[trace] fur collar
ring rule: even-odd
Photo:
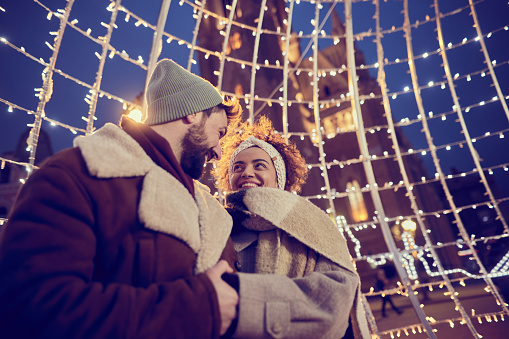
[[[346,241],[328,215],[316,206],[303,198],[289,192],[279,189],[262,187],[238,191],[227,196],[228,207],[234,216],[235,223],[241,223],[244,227],[258,233],[254,236],[258,241],[256,255],[256,271],[282,274],[291,277],[305,276],[309,270],[314,269],[314,259],[298,245],[292,242],[293,238],[334,262],[352,273],[357,274],[348,251]],[[350,313],[355,338],[370,339],[370,334],[363,305],[360,283],[357,288],[352,309]],[[272,234],[281,230],[290,236],[281,235],[278,239],[271,238]],[[244,240],[250,242],[253,238]]]
[[[219,259],[231,231],[232,222],[230,217],[214,197],[210,195],[208,187],[195,180],[195,200],[184,186],[170,174],[155,164],[138,143],[124,131],[116,125],[108,123],[93,134],[85,137],[79,137],[74,140],[75,146],[79,147],[84,159],[90,175],[99,178],[112,178],[144,176],[143,184],[138,209],[139,219],[147,228],[174,236],[187,244],[197,255],[195,272],[202,272],[213,266]]]
[[[275,228],[283,230],[307,246],[341,266],[351,271],[355,272],[347,246],[346,241],[328,215],[315,205],[300,196],[277,188],[259,187],[238,191],[227,196],[228,206],[249,215],[242,223],[246,228],[256,231],[268,231]]]

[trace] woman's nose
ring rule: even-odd
[[[242,175],[242,177],[253,177],[254,175],[252,169],[250,167],[246,167],[243,172]]]

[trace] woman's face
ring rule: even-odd
[[[235,158],[233,166],[233,172],[231,180],[231,189],[234,191],[245,188],[260,187],[267,187],[278,188],[276,171],[273,163],[269,155],[262,149],[258,147],[250,147],[240,152]]]

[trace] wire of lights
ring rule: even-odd
[[[352,227],[345,225],[346,221],[337,220],[340,226],[341,233],[346,232],[356,245],[355,249],[357,256],[353,261],[361,261],[365,260],[374,266],[382,265],[386,263],[386,259],[392,260],[394,254],[390,252],[366,255],[361,255],[359,250],[361,249],[360,241],[355,236],[352,231]],[[462,269],[443,270],[443,274],[447,275],[455,273],[461,273],[471,278],[479,279],[483,279],[486,277],[496,277],[509,274],[501,265],[505,265],[505,259],[501,259],[499,263],[500,265],[497,270],[493,270],[488,274],[472,274]],[[399,250],[399,254],[407,254],[416,251],[428,251],[432,249],[436,249],[448,247],[454,247],[463,248],[464,241],[461,238],[455,241],[446,243],[438,243],[434,245],[418,246],[414,244],[413,250]],[[490,240],[497,240],[507,238],[508,234],[502,234],[487,237],[475,238],[472,239],[472,243],[481,242],[486,242]],[[440,272],[435,272],[430,269],[425,271],[431,277],[435,277],[441,274]],[[345,217],[339,216],[337,218],[343,218]],[[428,255],[429,258],[432,255]]]
[[[434,21],[436,18],[431,18],[427,15],[425,19],[417,20],[411,24],[411,27],[415,28]],[[376,34],[368,30],[367,32],[360,32],[353,35],[355,40],[360,41],[367,37],[370,37]],[[320,39],[333,39],[336,45],[341,38],[345,38],[347,34],[339,35],[333,35],[321,34]],[[254,36],[256,28],[248,24],[233,21],[232,25],[248,30],[252,31]],[[455,9],[450,12],[442,14],[442,17],[456,15],[469,8],[469,6],[468,5]],[[382,35],[387,35],[403,31],[403,27],[396,27],[394,26],[389,29],[381,31]],[[285,38],[290,35],[282,35],[281,30],[273,31],[266,29],[262,29],[260,34],[278,35]],[[206,17],[210,16],[213,17],[219,21],[226,21],[227,19],[216,13],[205,10],[204,12]],[[195,3],[188,0],[180,1],[181,6],[184,2],[196,10],[201,5],[200,2]],[[312,39],[314,34],[304,34],[302,31],[297,34],[299,38],[307,38]],[[377,68],[376,64],[372,65],[362,65],[356,66],[357,69],[366,68]],[[335,6],[338,2],[333,0],[325,1],[322,0],[321,3],[331,3],[331,7]],[[387,61],[387,64],[407,62],[407,59],[400,59],[393,62]],[[341,72],[346,69],[346,65],[344,65],[344,69],[322,69],[325,71],[334,71]],[[367,2],[367,0],[363,0],[359,1],[353,1],[353,3],[360,2]],[[306,72],[311,71],[311,69],[302,69]],[[316,3],[313,1],[306,1],[312,4]],[[422,57],[426,57],[426,53],[423,53]],[[463,43],[469,42],[468,39]],[[485,1],[481,0],[476,3]],[[272,67],[272,65],[268,65],[268,67]],[[301,0],[296,3],[299,4]],[[415,56],[418,58],[421,56]]]
[[[487,193],[504,227],[505,232],[509,234],[509,229],[501,212],[496,203],[492,192],[488,184],[478,158],[477,152],[473,146],[469,134],[461,109],[459,109],[460,105],[453,83],[447,56],[445,51],[442,52],[443,65],[449,85],[450,90],[458,115],[460,123],[475,164]],[[503,300],[503,299],[494,285],[490,277],[486,277],[487,286],[490,286],[492,292],[498,304],[500,304],[505,312],[509,315],[509,311]],[[438,1],[436,0],[434,2],[436,15],[437,29],[437,33],[440,46],[443,49],[444,44],[439,13]],[[468,241],[468,235],[459,215],[454,211],[455,218],[458,222],[457,225],[463,238]],[[483,264],[471,244],[468,245],[483,274],[488,274]],[[449,191],[447,189],[446,194],[451,204],[451,207],[456,210],[455,205]],[[470,9],[474,12],[473,4]]]
[[[257,29],[256,31],[255,40],[253,51],[252,64],[251,70],[250,89],[250,96],[251,100],[249,106],[249,123],[252,124],[254,123],[254,101],[252,101],[255,96],[254,92],[255,90],[255,84],[257,68],[257,64],[258,52],[260,40],[260,33],[262,26],[265,12],[266,4],[266,0],[263,0],[260,6]],[[232,15],[236,9],[234,5],[233,8],[230,12],[230,18],[233,19]],[[221,60],[221,72],[224,68],[224,57]],[[225,36],[225,44],[228,39],[228,36]],[[225,46],[223,46],[223,55],[225,52]],[[231,20],[230,21],[228,27],[229,29],[231,26]],[[237,1],[235,0],[234,3],[236,6]]]
[[[399,144],[395,133],[390,134],[400,170],[406,189],[408,197],[411,202],[411,208],[413,209],[417,223],[425,240],[427,246],[433,259],[436,264],[440,274],[445,282],[449,291],[454,292],[454,290],[441,264],[437,254],[432,247],[432,243],[426,231],[426,228],[417,207],[417,202],[408,178],[403,161]],[[378,60],[381,65],[378,70],[378,82],[381,89],[385,111],[390,130],[394,130],[394,129],[390,104],[387,92],[387,87],[385,79],[385,73],[383,64],[381,62],[384,58],[383,49],[381,39],[381,35],[377,34],[375,41],[377,45],[377,54]],[[377,32],[380,33],[380,18],[379,3],[376,1],[376,18]],[[405,23],[407,23],[406,18],[407,18],[408,8],[404,5],[405,15]],[[407,261],[411,259],[405,257],[404,253],[399,255]],[[458,307],[459,302],[457,299],[454,301]],[[415,269],[410,273],[415,273]],[[409,277],[412,279],[413,275]],[[410,257],[413,261],[413,257]]]
[[[2,157],[0,157],[0,170],[4,170],[6,163],[9,163],[14,165],[23,166],[26,168],[29,168],[30,164],[25,162],[21,162],[6,158]],[[34,169],[38,169],[38,167],[34,165],[33,168]],[[23,183],[24,183],[25,179],[23,179],[19,180]]]
[[[319,95],[318,92],[319,89],[318,84],[318,51],[319,47],[318,42],[318,34],[315,34],[313,38],[313,43],[312,47],[313,53],[313,102],[313,111],[315,123],[315,129],[318,131],[322,129],[321,124],[321,120],[318,102]],[[336,210],[331,192],[331,188],[325,159],[326,155],[323,148],[323,144],[322,134],[318,132],[318,148],[320,156],[319,159],[321,166],[321,174],[323,178],[326,195],[327,200],[328,198],[329,207],[326,211],[326,213],[331,214],[334,221],[336,218]],[[320,19],[320,10],[324,7],[318,2],[315,6],[315,18],[313,23],[315,32],[318,32],[323,23],[319,27]],[[324,20],[329,16],[327,15]]]
[[[341,168],[364,162],[364,157],[357,158],[339,161],[335,159],[326,163],[327,167],[338,166]],[[493,133],[488,132],[480,136],[473,138],[472,143],[482,139],[491,137],[492,138],[498,137],[502,139],[504,138],[504,133],[509,132],[509,127],[508,129],[500,130]],[[462,148],[465,141],[458,141],[438,146],[434,145],[434,150],[443,150],[452,151],[455,146]],[[410,149],[406,152],[400,151],[402,156],[409,156],[417,154],[426,155],[430,152],[431,148],[424,148],[420,149]],[[396,158],[396,154],[390,154],[386,151],[384,151],[383,155],[375,155],[377,154],[370,155],[371,161],[376,161]],[[471,171],[467,171],[457,174],[449,174],[444,178],[451,179],[459,177],[464,177],[478,172],[477,168],[473,168]],[[505,172],[509,163],[503,163],[498,165],[482,168],[482,170],[487,172],[492,176],[494,168],[495,169],[503,168]],[[436,181],[440,175],[436,172],[434,178],[427,179],[422,177],[420,181],[413,182],[412,185],[424,184]],[[320,167],[321,163],[310,163],[307,165],[309,169],[313,168]],[[392,186],[397,189],[399,185],[396,185],[392,182],[378,186],[383,187]],[[366,185],[365,189],[370,189]],[[400,187],[403,182],[400,182]]]
[[[285,85],[282,83],[275,87],[268,97],[266,98],[259,99],[259,97],[252,94],[245,94],[246,103],[250,103],[250,106],[254,104],[255,101],[259,101],[263,103],[258,109],[257,112],[253,113],[253,117],[258,115],[259,112],[264,108],[266,104],[272,105],[272,103],[276,103],[282,105],[284,105],[282,98],[278,99],[272,99],[275,94]],[[299,68],[300,65],[304,58],[306,53],[313,45],[314,40],[312,38],[309,42],[300,56],[294,67],[290,71],[298,75],[303,69]],[[315,100],[309,101],[289,100],[287,102],[290,107],[292,103],[307,103],[309,108],[311,109],[315,103]],[[334,3],[328,11],[319,27],[316,29],[321,30],[324,25],[325,25],[326,21],[332,12],[336,3]],[[262,67],[272,67],[271,65],[263,64],[256,64],[256,69],[260,69]],[[305,69],[306,73],[310,74],[310,77],[313,77],[316,72],[313,72],[312,69]],[[251,67],[254,67],[255,63],[251,63]],[[286,64],[287,68],[289,64],[289,60]],[[282,68],[279,65],[275,68]],[[290,28],[288,31],[291,31],[291,25]],[[289,38],[287,38],[289,44]],[[321,72],[317,73],[321,75]],[[249,97],[250,101],[247,100]],[[290,16],[294,13],[292,12]],[[287,71],[284,76],[286,76]],[[316,101],[319,103],[320,101]]]
[[[501,272],[507,272],[507,271],[509,268],[509,252],[504,255],[504,256],[494,267],[490,272],[490,274],[493,274]]]
[[[340,108],[342,103],[351,101],[349,95],[332,101],[326,100],[317,100],[321,107],[330,107],[331,103]],[[467,81],[471,81],[473,76],[478,75],[484,77],[489,70],[486,68],[463,75],[455,74],[454,80],[466,79]],[[460,108],[467,113],[473,108],[484,106],[490,103],[496,102],[500,99],[496,96],[492,98],[479,101],[480,102]],[[272,96],[277,92],[276,88],[268,98],[261,98],[257,96],[251,100],[258,101],[264,103],[285,105],[282,99],[273,99]],[[429,119],[441,119],[445,121],[449,115],[457,114],[455,110],[451,110],[446,112],[440,113],[428,112]],[[425,85],[418,86],[417,90],[427,89],[440,86],[444,90],[447,80],[438,82],[432,81]],[[404,118],[393,125],[397,126],[407,126],[420,121],[421,117],[418,114],[416,119]],[[411,94],[410,87],[406,86],[402,91],[389,92],[389,96],[394,100],[400,95],[405,94]],[[361,105],[368,100],[372,100],[381,99],[381,96],[371,93],[368,95],[358,95],[361,100]],[[290,106],[293,104],[307,104],[311,109],[314,102],[303,100],[288,100],[286,105]],[[240,63],[242,65],[252,66],[252,63],[243,61],[232,57],[228,57],[229,61]],[[341,134],[355,132],[356,128],[345,130],[338,129],[335,134],[329,137]],[[246,101],[252,97],[247,93],[242,96],[237,95],[234,93],[228,93],[229,95],[238,97],[239,99],[244,98]],[[306,132],[292,132],[288,135],[304,136],[308,136],[312,133]],[[379,125],[370,127],[370,131],[385,129],[388,125]],[[509,64],[509,61],[503,61],[493,66],[494,68]],[[304,68],[299,69],[293,68],[292,70],[298,74],[304,70]],[[268,67],[258,64],[257,67]],[[504,98],[509,100],[509,94]],[[313,74],[310,69],[309,73]]]
[[[405,220],[415,218],[418,216],[424,217],[429,216],[435,216],[436,218],[440,218],[441,214],[446,215],[454,212],[450,208],[449,210],[445,210],[425,212],[419,210],[416,214],[403,216],[403,215],[392,217],[391,218],[387,217],[384,220],[387,222],[395,222],[397,223],[401,220]],[[356,231],[360,231],[367,228],[371,225],[373,229],[380,223],[376,220],[372,222],[368,222],[352,223],[345,227],[354,229]],[[463,207],[459,208],[456,211],[457,214],[466,209],[472,209],[474,210],[481,206],[493,207],[489,202],[484,202],[482,203],[478,203]],[[503,233],[504,234],[488,237],[482,237],[485,238],[497,237],[492,239],[497,239],[505,237],[509,237],[509,234]],[[500,202],[504,202],[509,200],[509,198],[503,198],[498,201]],[[326,197],[320,196],[315,196],[311,199],[320,199]],[[427,233],[431,233],[431,230],[427,230],[426,234]],[[457,241],[463,241],[461,238]],[[307,198],[309,201],[309,197],[304,197]]]
[[[504,217],[495,201],[495,198],[484,174],[477,152],[474,147],[467,127],[463,115],[457,94],[454,86],[447,56],[445,51],[442,52],[443,65],[449,85],[449,87],[454,104],[465,139],[471,154],[477,170],[483,184],[490,199],[493,204],[499,218],[503,225],[505,232],[509,234],[509,229]],[[444,44],[440,20],[438,14],[438,2],[435,0],[435,10],[437,13],[437,31],[439,43],[443,51]],[[492,78],[496,80],[496,75],[492,72]],[[502,97],[501,103],[505,103]],[[473,6],[471,11],[474,11]]]
[[[318,131],[322,130],[320,118],[321,120],[318,100],[319,96],[318,89],[318,51],[319,47],[318,40],[318,34],[314,34],[312,39],[313,43],[312,47],[313,51],[313,81],[312,85],[313,91],[313,109],[315,124],[315,129]],[[335,221],[337,217],[331,189],[326,162],[323,146],[322,133],[318,133],[318,147],[320,156],[319,158],[321,165],[322,175],[329,204],[329,208],[326,212],[332,216]],[[364,295],[361,299],[363,307],[366,311],[366,316],[372,332],[379,336],[377,325],[366,298]],[[320,15],[320,11],[323,7],[319,1],[315,6],[315,16],[313,24],[315,33],[319,31]],[[333,9],[332,5],[324,20],[321,25],[323,25]],[[348,74],[356,79],[355,70],[354,74]],[[351,46],[353,49],[353,41]],[[288,61],[288,57],[284,60]],[[284,77],[287,77],[286,72]],[[254,89],[254,83],[252,85]]]
[[[126,9],[122,7],[121,9],[127,11]],[[142,19],[140,18],[138,18],[139,22],[141,20],[142,22]],[[134,16],[134,15],[133,14],[133,16]]]
[[[50,100],[53,89],[53,79],[52,81],[53,72],[61,43],[66,26],[70,11],[75,0],[68,0],[66,7],[62,14],[58,13],[54,14],[60,19],[60,28],[54,40],[54,45],[50,48],[53,52],[49,64],[42,73],[43,83],[42,89],[39,93],[39,102],[35,116],[34,123],[30,132],[28,147],[30,152],[29,159],[29,166],[27,169],[27,178],[32,172],[34,167],[36,150],[37,146],[38,138],[41,126],[42,117],[44,113],[45,104]]]
[[[423,123],[425,134],[431,149],[432,149],[431,153],[437,169],[439,173],[441,173],[441,169],[438,163],[436,155],[436,151],[433,149],[428,127],[426,119],[423,114],[422,99],[418,92],[414,91],[414,92],[421,117],[423,117]],[[408,27],[405,36],[407,40],[407,48],[409,57],[409,61],[410,71],[412,77],[412,81],[415,88],[417,83],[417,77],[415,69],[415,64],[412,57],[413,53],[410,38],[411,40],[411,33],[409,28]],[[453,202],[447,187],[442,177],[441,180],[443,186],[446,191],[446,195],[450,203],[452,202],[451,206],[453,210],[457,210],[456,209]],[[457,222],[459,228],[464,230],[464,228],[459,217],[457,213],[453,213]],[[407,3],[405,0],[405,22],[408,26],[408,20]],[[469,324],[469,327],[474,335],[474,336],[478,337],[479,336],[471,324]],[[475,253],[472,244],[468,243],[473,253]],[[460,306],[459,311],[463,314],[466,312]],[[468,242],[468,236],[463,238]]]
[[[237,0],[233,0],[233,2],[230,6],[230,12],[225,31],[221,55],[226,57],[226,52],[232,24],[236,6],[237,4]],[[217,72],[218,78],[218,84],[217,86],[220,91],[222,87],[222,80],[225,62],[227,58],[223,57],[220,60],[220,64],[218,74]],[[257,51],[258,44],[255,43],[254,50]],[[258,55],[256,52],[254,54]],[[198,31],[195,32],[198,34]],[[259,12],[263,13],[262,11]],[[253,86],[254,88],[254,83]]]
[[[399,338],[403,332],[407,337],[411,334],[415,334],[419,333],[426,332],[425,329],[421,329],[421,324],[413,324],[406,326],[402,327],[388,330],[381,332],[382,335],[390,335],[391,339],[394,339],[396,335]],[[483,316],[488,323],[493,321],[498,322],[497,315],[501,321],[505,321],[505,317],[503,312],[492,312],[490,313],[486,313],[467,317],[468,321],[471,319],[477,319],[480,325],[482,322]],[[434,325],[445,324],[449,324],[452,329],[455,325],[455,322],[457,322],[461,325],[463,325],[467,322],[465,318],[454,318],[439,320],[429,317],[430,323],[431,321]],[[437,332],[438,330],[434,328],[434,332]],[[483,337],[479,335],[479,339]]]
[[[37,62],[43,66],[47,67],[50,65],[41,58],[38,59],[32,55],[26,52],[26,50],[22,47],[18,47],[14,45],[5,39],[0,37],[0,41],[31,59]],[[123,104],[124,108],[128,105],[136,107],[137,105],[133,103],[105,91],[101,90],[100,89],[99,94],[100,97],[106,96],[109,99],[115,100]],[[54,69],[52,73],[57,73],[63,77],[91,90],[94,87],[86,83],[69,75],[58,69]],[[41,90],[37,89],[39,91]]]
[[[353,30],[352,17],[352,5],[350,1],[346,1],[345,6],[345,25],[347,36],[346,42],[347,50],[347,60],[349,71],[349,91],[352,97],[352,103],[354,122],[358,129],[357,137],[361,154],[366,160],[363,164],[368,183],[375,189],[370,192],[380,222],[382,233],[388,248],[394,254],[399,253],[388,224],[385,219],[385,213],[379,192],[377,190],[377,186],[374,173],[371,162],[369,158],[369,151],[367,145],[366,135],[363,124],[361,107],[358,96],[359,92],[357,85],[357,76],[355,66],[354,46],[352,34]],[[431,338],[435,338],[431,325],[427,320],[424,312],[419,306],[418,300],[413,292],[410,280],[403,267],[399,257],[395,256],[393,262],[400,277],[403,281],[404,286],[410,291],[409,296],[410,301],[413,306],[417,316],[422,323]]]
[[[501,321],[505,321],[505,314],[503,311],[478,314],[472,308],[470,316],[464,317],[452,318],[437,320],[432,317],[427,317],[428,320],[435,325],[443,323],[448,323],[453,328],[456,321],[462,326],[472,319],[477,319],[480,324],[482,324],[483,318],[488,322],[497,321],[499,316]],[[410,335],[409,331],[416,335],[416,330],[422,333],[422,329],[418,329],[422,324],[412,324],[393,329],[387,330],[381,333],[386,335],[389,334],[393,337],[396,332],[399,338],[402,330],[408,337]],[[372,287],[367,295],[371,296],[380,295],[390,295],[399,294],[408,298],[408,294],[403,289],[401,284],[396,288],[389,289],[382,291],[374,292]],[[429,285],[429,291],[433,291],[432,285],[439,285],[440,289],[444,287],[444,283],[436,283],[418,284],[414,284],[415,288],[421,288]],[[466,286],[463,279],[454,279],[454,281],[459,281],[461,286]],[[452,298],[451,292],[445,292],[444,295]]]
[[[66,124],[60,122],[56,120],[50,118],[43,114],[42,119],[46,121],[52,126],[59,126],[65,128],[69,130],[74,134],[77,134],[77,131],[84,133],[85,133],[85,130]],[[8,111],[12,113],[14,109],[17,109],[25,112],[30,115],[34,115],[37,113],[35,112],[27,109],[8,101],[1,98],[0,97],[0,101],[9,107]],[[28,162],[26,165],[28,166]]]
[[[368,302],[365,294],[361,293],[360,298],[361,296],[361,301],[365,312],[369,327],[370,327],[371,333],[373,333],[372,338],[374,338],[376,334],[380,339],[381,337],[376,321]]]
[[[503,109],[509,121],[509,110],[506,103],[502,92],[497,78],[493,68],[493,64],[487,50],[481,30],[474,4],[473,0],[469,0],[469,3],[472,17],[474,21],[474,26],[477,32],[481,46],[486,62],[487,66],[489,69],[489,73],[491,76],[493,84],[496,90],[497,94],[500,99]],[[507,232],[507,224],[506,227]]]
[[[414,93],[420,116],[422,117],[423,128],[429,145],[430,145],[431,153],[438,174],[439,173],[441,182],[448,201],[452,209],[457,210],[448,187],[443,178],[443,174],[436,152],[434,148],[422,102],[422,98],[419,92],[414,91]],[[418,87],[417,75],[415,65],[415,61],[413,58],[413,50],[411,42],[411,31],[408,25],[409,21],[408,10],[408,1],[406,0],[404,2],[405,11],[404,11],[406,28],[405,33],[407,44],[407,49],[409,57],[409,62],[408,62],[414,88]],[[474,337],[478,338],[482,337],[477,332],[473,325],[466,316],[466,312],[455,296],[451,289],[451,294],[457,306],[457,309],[466,321],[468,326]],[[475,250],[469,241],[466,231],[458,214],[454,212],[454,216],[458,227],[463,238],[467,243],[474,256],[475,256]],[[440,22],[438,18],[439,14],[437,4],[435,0],[435,8],[437,20],[437,28],[440,37]],[[476,259],[477,263],[482,267],[482,264],[477,256]],[[443,44],[443,40],[439,39]]]
[[[424,110],[422,102],[422,98],[418,92],[414,91],[417,105],[422,118],[423,128],[431,151],[430,151],[442,185],[448,201],[453,211],[457,210],[447,185],[445,182],[444,177],[432,140],[426,117],[424,113]],[[408,26],[408,5],[407,0],[404,1],[405,9],[405,21],[407,29],[405,35],[407,43],[407,49],[409,57],[409,62],[408,62],[413,85],[416,88],[418,83],[414,60],[413,59],[413,50],[411,42],[411,32]],[[464,240],[468,245],[473,253],[475,253],[472,243],[469,242],[468,236],[460,218],[457,213],[453,212],[457,225]],[[473,326],[468,325],[475,337],[479,336],[473,327]],[[464,309],[460,307],[460,312],[464,314]],[[476,260],[480,265],[482,265],[477,257]],[[437,26],[439,25],[439,21],[437,21]]]
[[[113,46],[109,45],[108,47],[110,51],[109,57],[112,58],[116,55],[120,56],[123,59],[141,67],[142,69],[147,70],[146,66],[143,64],[143,60],[139,56],[137,60],[130,58],[128,53],[124,49],[122,52],[118,52]],[[100,45],[102,44],[103,37],[94,38],[91,34],[91,30],[89,27],[86,31],[76,26],[79,20],[75,19],[71,21],[67,21],[67,25],[71,27],[75,30],[80,33],[85,37]],[[53,11],[37,0],[33,1],[43,8],[48,12],[47,19],[49,20],[58,13]],[[115,0],[110,0],[110,4],[106,9],[111,11],[115,3]],[[119,10],[124,10],[124,8],[120,6]],[[139,20],[140,23],[145,21]],[[104,23],[103,26],[108,27]],[[128,16],[127,18],[126,23],[128,20]],[[116,29],[116,24],[114,26]]]
[[[288,91],[289,69],[289,61],[290,39],[289,38],[285,38],[285,47],[283,54],[284,59],[283,62],[283,110],[282,114],[283,124],[283,136],[287,144],[289,141],[289,136],[288,125],[289,127],[288,118]],[[286,33],[285,37],[287,37],[291,35],[292,24],[293,20],[294,0],[290,0],[287,22],[286,23]]]
[[[0,41],[31,59],[48,68],[50,64],[45,62],[42,58],[37,59],[37,58],[30,54],[22,47],[18,47],[8,41],[4,38],[0,38]],[[112,94],[102,90],[97,90],[99,97],[105,96],[109,99],[115,100],[121,103],[126,110],[127,106],[134,107],[139,106],[135,104]],[[65,124],[49,118],[43,113],[42,119],[46,120],[53,126],[57,125],[65,128],[76,134],[76,131],[85,131],[85,130]],[[65,73],[58,69],[53,69],[53,73],[57,73],[65,78],[73,81],[79,85],[88,88],[92,91],[94,87],[88,84]],[[12,107],[16,107],[29,113],[30,114],[35,114],[35,112],[22,108],[4,99],[0,98],[0,101],[9,106],[9,110],[12,110]],[[51,19],[53,16],[62,18],[61,13],[50,11],[51,16],[48,15]],[[42,88],[40,89],[36,89],[36,91],[41,92]],[[87,96],[86,100],[89,104],[90,102]],[[54,47],[50,45],[53,51]],[[96,43],[100,40],[96,39]],[[40,92],[36,95],[39,96]],[[54,33],[58,35],[58,32]],[[134,62],[132,63],[136,64],[138,63]]]
[[[508,26],[497,29],[487,34],[470,39],[465,38],[460,42],[455,44],[449,43],[446,48],[446,50],[452,49],[459,46],[478,41],[481,37],[485,37],[489,38],[494,33],[503,29],[508,30]],[[319,71],[319,76],[331,72],[331,75],[339,74],[347,69],[345,64],[341,68],[337,69],[324,68]],[[247,24],[232,21],[232,25],[248,30],[252,31],[254,36],[256,33],[256,28]],[[431,18],[428,16],[423,20],[418,20],[409,26],[416,28],[424,24],[435,21],[435,18]],[[228,19],[210,11],[204,10],[206,17],[211,16],[222,22],[227,22]],[[442,14],[442,18],[449,16],[456,15],[469,8],[468,5],[447,13]],[[435,51],[425,52],[420,55],[414,56],[414,59],[426,58],[429,56],[440,53],[440,48]],[[265,29],[260,30],[261,34],[265,34],[280,35],[282,38],[286,38],[278,27],[278,31],[272,31]],[[365,37],[376,35],[372,32],[361,32],[354,35],[354,39],[361,40]],[[383,60],[386,65],[398,64],[403,63],[407,63],[408,59],[397,58],[393,61]],[[381,31],[382,35],[403,31],[403,26],[399,27],[392,27],[391,29]],[[337,44],[337,39],[346,37],[345,35],[337,36],[322,35],[318,37],[321,39],[334,39]],[[356,69],[378,68],[379,62],[377,62],[373,65],[362,65],[356,66]],[[281,68],[282,66],[265,63],[261,64],[255,65],[258,67]],[[207,54],[213,54],[221,58],[221,54],[201,48],[196,48]],[[196,10],[199,6],[189,1],[181,1],[180,4],[185,2]],[[238,60],[234,58],[228,57],[228,61],[233,61],[239,63],[246,63],[246,61]],[[302,68],[299,70],[306,73],[312,73],[312,69]],[[297,34],[300,38],[305,37],[312,38],[314,35],[302,35],[301,33]],[[179,43],[187,43],[189,48],[193,48],[192,45],[180,39],[172,37],[179,40]],[[445,81],[435,83],[435,86],[445,84]],[[332,1],[331,7],[335,6],[337,2]],[[485,1],[481,0],[476,3]],[[400,93],[408,92],[407,90]],[[227,8],[231,6],[227,5]],[[140,18],[138,20],[144,20]],[[364,98],[364,96],[359,97]]]
[[[194,27],[193,35],[193,39],[191,43],[189,55],[188,60],[187,70],[190,71],[191,69],[191,65],[197,62],[194,59],[194,53],[196,49],[196,43],[198,36],[200,24],[201,24],[205,7],[206,2],[202,1],[197,15],[193,16],[196,20],[195,29]],[[196,8],[194,8],[194,13],[196,13]]]
[[[145,80],[144,92],[145,92],[156,64],[162,50],[162,37],[163,35],[168,13],[171,0],[162,0],[161,7],[159,13],[158,19],[153,38],[151,49],[149,56],[149,60]],[[142,101],[142,108],[140,112],[140,122],[142,117],[146,115],[147,104],[145,96]],[[126,14],[126,17],[130,14]]]
[[[97,103],[98,95],[101,85],[106,58],[108,57],[109,46],[113,29],[114,29],[119,7],[121,0],[117,0],[113,7],[111,2],[109,7],[108,5],[108,9],[112,12],[109,25],[103,25],[107,27],[107,34],[103,38],[101,42],[102,48],[102,52],[100,56],[98,55],[99,60],[100,60],[93,88],[90,92],[91,92],[89,107],[88,117],[84,119],[87,123],[87,134],[91,134],[93,131],[93,125]]]
[[[100,43],[98,39],[92,38],[89,33],[89,29],[86,33],[75,26],[75,22],[77,22],[77,19],[67,23],[72,27],[80,31],[84,35],[94,40],[95,42]],[[132,16],[137,18],[138,22],[142,22],[144,27],[147,27],[146,22],[142,19],[132,14]],[[126,19],[131,16],[130,12],[123,7],[119,9],[121,9],[127,13]],[[123,56],[128,55],[125,53],[118,53],[114,48],[110,46],[111,50],[116,52],[116,54]],[[49,11],[49,18],[54,14],[50,10],[43,5],[37,2],[47,10]],[[136,61],[128,59],[133,63],[144,67],[144,65]],[[68,76],[67,76],[59,70],[53,70],[68,78],[73,78]],[[109,98],[111,95],[107,93],[103,93],[101,90],[101,95],[106,94]],[[491,36],[492,32],[486,34],[487,38]],[[83,83],[76,79],[72,79],[74,80],[83,85]],[[116,98],[116,100],[123,102],[123,99]],[[497,66],[501,64],[499,63],[494,65]],[[132,106],[137,106],[133,104],[129,104]],[[148,27],[151,27],[149,24]],[[472,41],[475,39],[471,39]],[[110,57],[112,56],[110,53]],[[291,100],[289,103],[291,104]],[[125,103],[124,106],[125,109]],[[136,25],[139,26],[141,25]],[[507,27],[506,28],[507,31]]]

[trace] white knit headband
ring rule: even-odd
[[[278,187],[284,191],[286,180],[286,172],[285,165],[283,159],[281,155],[273,146],[266,142],[258,139],[253,136],[249,136],[246,140],[242,142],[231,156],[228,171],[230,186],[231,188],[232,186],[233,166],[236,156],[242,151],[248,148],[255,146],[259,147],[265,151],[271,158],[273,162],[276,172]]]

